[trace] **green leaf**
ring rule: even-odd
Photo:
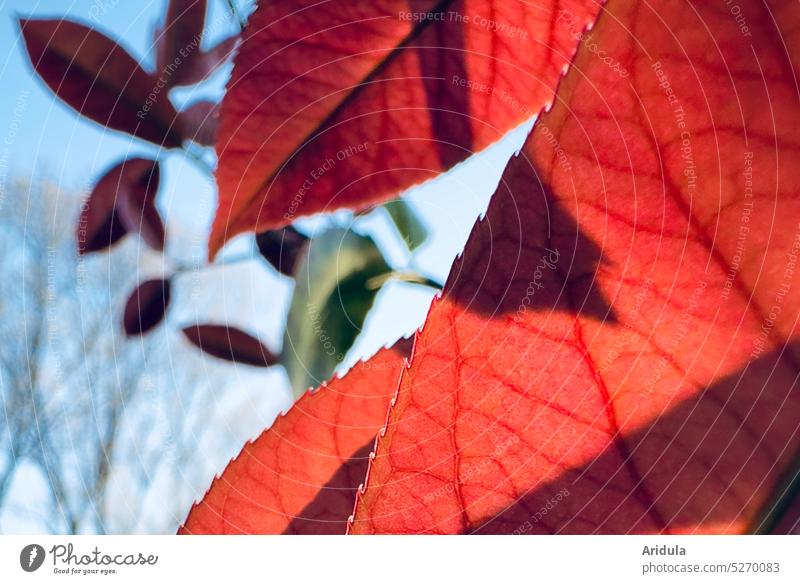
[[[428,236],[428,231],[410,205],[403,198],[388,202],[383,206],[385,208],[409,250],[412,251],[425,242]]]
[[[295,396],[300,396],[310,387],[316,386],[328,379],[352,346],[362,327],[368,313],[382,284],[391,270],[371,238],[341,229],[332,229],[309,241],[298,258],[294,274],[296,285],[287,321],[281,360],[287,371]]]

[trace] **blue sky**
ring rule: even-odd
[[[124,2],[119,0],[43,1],[0,0],[0,74],[4,85],[0,97],[0,188],[12,177],[43,177],[72,192],[87,193],[101,172],[125,156],[158,154],[153,146],[105,129],[79,117],[53,96],[35,76],[22,50],[16,16],[65,17],[89,23],[120,42],[147,67],[153,59],[148,52],[153,27],[163,13],[167,0]],[[443,281],[456,254],[460,252],[476,218],[484,211],[508,157],[519,147],[529,127],[529,123],[484,153],[470,159],[446,175],[405,194],[432,233],[430,239],[415,255],[413,264],[422,271]],[[217,301],[179,308],[177,317],[225,318],[260,334],[274,346],[280,343],[285,306],[291,291],[291,283],[273,272],[254,256],[252,263],[210,272],[201,285],[216,291],[210,295]],[[165,171],[158,203],[169,229],[168,255],[176,261],[187,262],[197,251],[197,241],[204,242],[215,203],[215,190],[212,179],[178,153],[161,153]],[[396,282],[384,288],[349,361],[369,354],[399,336],[409,334],[421,325],[433,294],[426,289]],[[401,242],[379,217],[360,222],[358,229],[374,234],[387,255],[400,265],[406,261]],[[178,105],[203,97],[220,97],[230,70],[226,68],[201,87],[172,95]],[[222,0],[210,0],[209,22],[224,22],[214,32],[219,39],[236,31]],[[232,244],[223,257],[252,251],[250,243],[241,240]],[[245,12],[250,2],[239,2]],[[0,204],[18,204],[1,198]]]

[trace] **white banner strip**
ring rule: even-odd
[[[187,582],[195,578],[204,583],[278,582],[335,584],[376,583],[426,584],[430,582],[498,583],[579,581],[622,582],[751,582],[800,583],[800,537],[796,536],[670,536],[559,536],[433,537],[415,536],[341,537],[289,536],[273,537],[75,536],[4,536],[0,538],[0,582],[77,582],[86,580],[119,583]]]

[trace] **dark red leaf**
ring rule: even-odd
[[[170,0],[164,24],[155,31],[154,39],[157,73],[165,80],[168,87],[193,85],[202,81],[227,60],[236,43],[236,37],[225,39],[207,51],[201,49],[205,24],[206,0]]]
[[[124,309],[123,326],[125,333],[129,336],[141,335],[149,331],[159,324],[165,316],[170,300],[171,290],[171,284],[169,279],[153,279],[141,283],[133,292],[129,298]]]
[[[46,20],[20,19],[20,25],[29,57],[37,73],[57,96],[79,113],[106,127],[121,131],[166,147],[180,147],[182,140],[178,130],[174,123],[177,115],[158,79],[148,74],[126,50],[104,35],[79,23],[66,20]]]
[[[284,229],[268,231],[257,234],[256,239],[257,246],[262,256],[279,272],[290,277],[294,276],[294,269],[297,258],[309,238],[290,226]]]
[[[180,81],[175,85],[192,85],[200,82],[204,80],[229,59],[236,45],[238,37],[230,37],[221,41],[217,44],[207,51],[201,51],[196,58],[191,61],[191,67],[185,67],[181,69]]]
[[[260,367],[270,367],[278,362],[277,357],[263,344],[259,340],[236,328],[223,325],[202,324],[184,328],[182,332],[191,343],[198,347],[204,352],[224,360]]]
[[[158,161],[137,158],[128,160],[123,163],[123,176],[126,180],[117,191],[116,203],[119,219],[128,232],[138,233],[147,244],[154,249],[160,251],[164,250],[165,232],[163,223],[154,202],[158,191],[160,173]]]
[[[186,138],[205,146],[214,146],[216,139],[217,130],[219,121],[219,104],[208,101],[198,101],[179,113],[179,120],[182,133]]]
[[[105,173],[95,186],[88,199],[82,206],[77,228],[76,236],[78,251],[81,254],[99,251],[106,249],[123,237],[127,232],[116,211],[116,201],[118,189],[126,188],[129,183],[128,173],[125,172],[125,162],[118,164]]]
[[[205,19],[207,4],[206,0],[169,0],[163,25],[155,31],[154,43],[156,51],[156,72],[167,80],[169,86],[178,85],[185,69],[190,69],[193,61],[197,59],[200,52],[200,45],[205,24]]]

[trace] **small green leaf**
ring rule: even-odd
[[[400,235],[408,248],[411,252],[424,243],[428,237],[428,233],[426,228],[412,208],[405,200],[400,199],[388,202],[384,206]]]
[[[352,346],[359,332],[380,288],[375,282],[382,282],[391,270],[371,238],[341,229],[332,229],[309,241],[297,259],[294,276],[296,285],[287,321],[281,360],[286,369],[294,392],[296,396],[328,379]]]

